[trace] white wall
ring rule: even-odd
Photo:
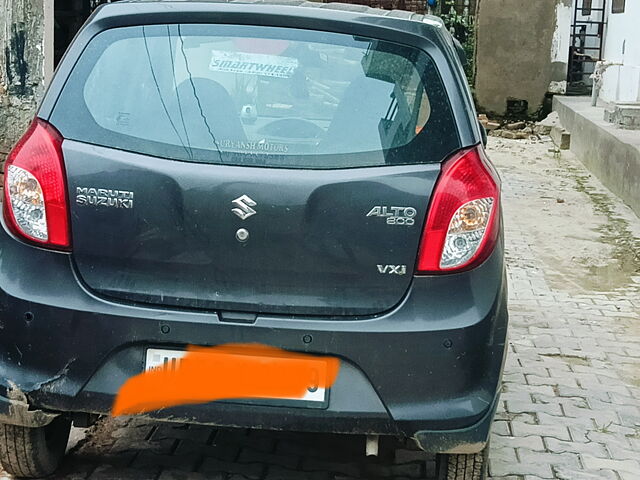
[[[557,66],[552,68],[552,82],[549,88],[549,92],[560,93],[565,93],[566,87],[567,64],[569,59],[570,33],[573,11],[571,5],[566,5],[562,2],[558,2],[556,6],[556,25],[552,41],[551,54],[551,58],[552,66]],[[558,70],[562,65],[562,72]]]
[[[605,48],[603,56],[606,61],[623,63],[625,65],[610,67],[605,73],[602,88],[600,92],[600,98],[608,102],[626,103],[633,102],[640,102],[640,0],[627,0],[625,12],[618,14],[610,14],[610,1],[608,7],[609,11],[607,28],[605,34]]]

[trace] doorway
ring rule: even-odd
[[[54,0],[53,17],[53,63],[55,68],[59,62],[76,34],[96,7],[103,3],[110,3],[111,0]]]
[[[567,94],[584,95],[590,93],[592,84],[590,76],[593,72],[597,61],[602,60],[603,51],[604,33],[606,22],[606,10],[607,0],[575,0],[572,25],[571,24],[569,59],[567,77]]]

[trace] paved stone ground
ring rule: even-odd
[[[640,480],[640,220],[594,179],[570,153],[549,152],[549,143],[492,141],[492,157],[500,169],[503,180],[507,249],[510,283],[510,348],[505,370],[501,409],[494,427],[489,474],[495,479],[603,479]]]
[[[549,142],[491,139],[490,153],[503,178],[505,223],[510,282],[511,320],[509,354],[506,364],[502,400],[492,436],[490,471],[493,480],[590,479],[640,480],[640,221],[586,172],[571,154],[555,152]],[[376,478],[433,478],[434,458],[417,451],[408,443],[386,438],[379,458],[365,458],[363,437],[215,429],[206,427],[153,423],[132,419],[107,419],[85,432],[75,428],[74,444],[56,480],[159,479],[270,480]]]

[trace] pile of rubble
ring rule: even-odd
[[[502,122],[491,120],[484,114],[479,114],[478,119],[487,131],[488,135],[497,137],[501,137],[511,139],[526,139],[535,134],[535,123],[524,121],[511,122],[503,121]]]
[[[544,136],[551,136],[553,141],[561,149],[569,149],[570,135],[561,125],[558,116],[557,112],[553,112],[540,122],[522,121],[498,121],[489,119],[486,114],[482,114],[478,115],[478,120],[484,126],[489,136],[500,137],[510,139],[539,139]]]

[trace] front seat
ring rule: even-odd
[[[176,106],[181,112],[182,118],[184,118],[189,142],[193,147],[210,149],[214,138],[218,145],[225,140],[238,141],[246,141],[246,135],[240,119],[239,112],[234,103],[232,98],[224,87],[216,81],[203,78],[196,78],[181,82],[176,91]]]

